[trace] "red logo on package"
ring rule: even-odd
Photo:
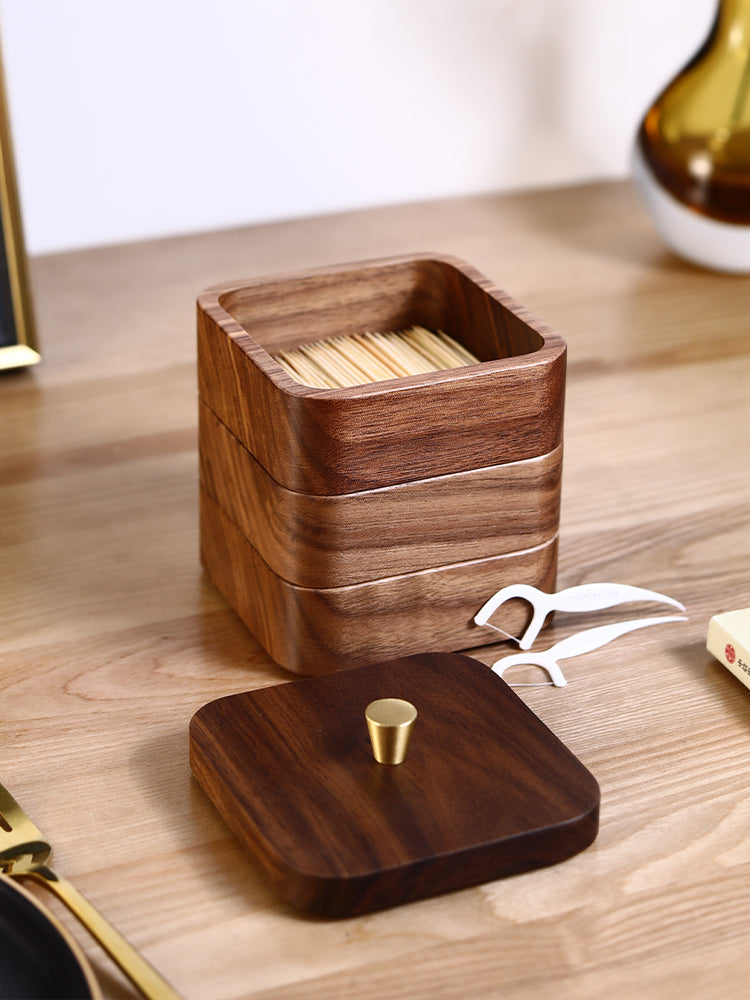
[[[725,656],[727,660],[730,664],[734,663],[736,657],[736,653],[734,648],[732,644],[728,643],[725,648]]]

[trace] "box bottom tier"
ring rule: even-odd
[[[210,578],[275,662],[294,673],[320,674],[367,665],[392,658],[430,651],[454,651],[495,643],[500,638],[494,629],[474,625],[473,616],[495,591],[513,583],[527,583],[548,591],[555,589],[558,541],[556,536],[545,544],[510,554],[454,564],[348,586],[329,588],[308,588],[294,585],[275,574],[206,490],[201,487],[201,560]],[[528,606],[521,602],[504,607],[502,627],[516,635],[522,631],[528,621]]]

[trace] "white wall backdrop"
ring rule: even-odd
[[[0,0],[0,26],[27,245],[35,253],[418,199],[625,175],[633,131],[653,96],[702,41],[712,20],[717,0],[169,0]]]

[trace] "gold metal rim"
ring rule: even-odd
[[[17,880],[0,872],[0,880],[29,901],[54,928],[63,939],[72,953],[75,960],[81,969],[92,996],[92,1000],[102,1000],[101,990],[92,968],[86,956],[80,946],[67,929],[50,910],[46,907]]]

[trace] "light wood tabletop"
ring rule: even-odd
[[[746,997],[750,954],[745,946],[750,906],[750,693],[705,651],[709,617],[750,603],[750,279],[697,271],[663,249],[628,184],[606,183],[561,190],[424,203],[43,257],[31,263],[43,363],[0,379],[0,488],[2,743],[1,779],[51,841],[56,865],[189,1000],[248,998],[431,998]],[[568,685],[518,688],[521,697],[594,774],[601,787],[600,831],[592,847],[556,866],[358,918],[329,920],[301,915],[279,901],[190,775],[187,726],[194,712],[217,697],[284,682],[292,676],[273,664],[201,571],[199,559],[195,299],[200,290],[219,282],[414,251],[453,254],[469,262],[567,340],[568,368],[558,586],[609,580],[655,589],[685,603],[689,620],[636,632],[564,664]],[[135,995],[111,962],[42,887],[31,886],[83,944],[108,998]],[[589,616],[558,615],[540,646],[616,616],[601,612]],[[487,665],[510,647],[496,646],[475,653]]]

